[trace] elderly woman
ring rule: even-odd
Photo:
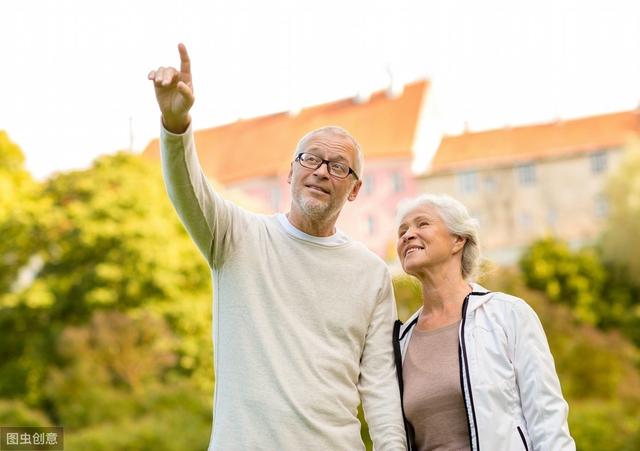
[[[575,450],[575,444],[569,433],[567,422],[568,406],[564,399],[544,331],[535,312],[521,299],[499,292],[492,292],[471,281],[479,262],[478,225],[459,201],[444,195],[422,195],[401,205],[399,211],[397,252],[404,271],[418,278],[422,285],[423,305],[404,325],[398,321],[394,333],[394,347],[410,450],[479,450],[490,451],[513,450]]]

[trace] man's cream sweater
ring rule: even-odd
[[[378,451],[405,449],[405,437],[392,351],[392,328],[396,313],[389,271],[384,263],[364,246],[345,237],[341,240],[306,236],[288,223],[283,215],[264,216],[251,213],[220,197],[209,185],[198,162],[191,130],[182,135],[173,135],[162,129],[161,146],[163,170],[168,193],[185,226],[212,269],[214,292],[213,334],[215,362],[214,422],[209,450],[231,450],[308,451],[364,450],[356,410],[361,399],[374,445]]]

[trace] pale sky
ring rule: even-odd
[[[196,101],[193,112],[195,128],[205,128],[244,118],[322,103],[386,87],[390,71],[397,82],[410,82],[428,76],[436,85],[441,116],[448,133],[458,133],[466,124],[475,130],[632,109],[640,104],[640,1],[636,0],[330,0],[317,1],[269,0],[200,1],[190,0],[36,0],[6,1],[0,3],[0,44],[2,63],[0,74],[0,126],[25,152],[28,169],[39,179],[57,171],[86,167],[97,155],[131,147],[139,152],[158,134],[159,115],[147,73],[161,65],[178,65],[177,42],[185,42],[191,55]]]

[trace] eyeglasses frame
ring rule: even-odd
[[[349,170],[347,174],[343,177],[338,176],[332,173],[330,169],[329,163],[333,163],[335,161],[331,161],[323,159],[314,154],[307,152],[302,152],[297,154],[294,161],[298,163],[303,167],[307,169],[311,169],[315,170],[319,168],[324,164],[326,164],[328,173],[335,178],[342,180],[346,179],[352,173],[357,181],[359,178],[355,171],[349,166],[347,166]],[[312,155],[317,158],[322,161],[314,168],[308,167],[303,165],[301,161],[301,155],[306,154]]]

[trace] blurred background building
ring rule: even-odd
[[[339,125],[350,131],[360,143],[365,154],[363,185],[357,201],[346,206],[337,225],[353,237],[364,242],[381,257],[391,261],[395,255],[395,211],[399,200],[424,192],[447,193],[461,200],[480,221],[483,251],[488,258],[500,263],[514,263],[526,245],[537,238],[550,234],[579,247],[597,236],[609,208],[603,187],[606,175],[616,168],[621,158],[624,144],[634,135],[640,135],[640,110],[483,131],[468,131],[456,136],[443,136],[438,126],[437,106],[432,94],[432,84],[425,79],[399,88],[391,86],[386,90],[301,109],[248,119],[212,128],[194,131],[198,153],[206,175],[232,192],[238,192],[255,200],[263,213],[286,211],[290,201],[290,190],[286,178],[297,141],[308,131],[326,125]],[[143,154],[150,158],[159,159],[159,144],[157,139],[149,143]],[[423,168],[416,170],[416,160],[424,161]]]

